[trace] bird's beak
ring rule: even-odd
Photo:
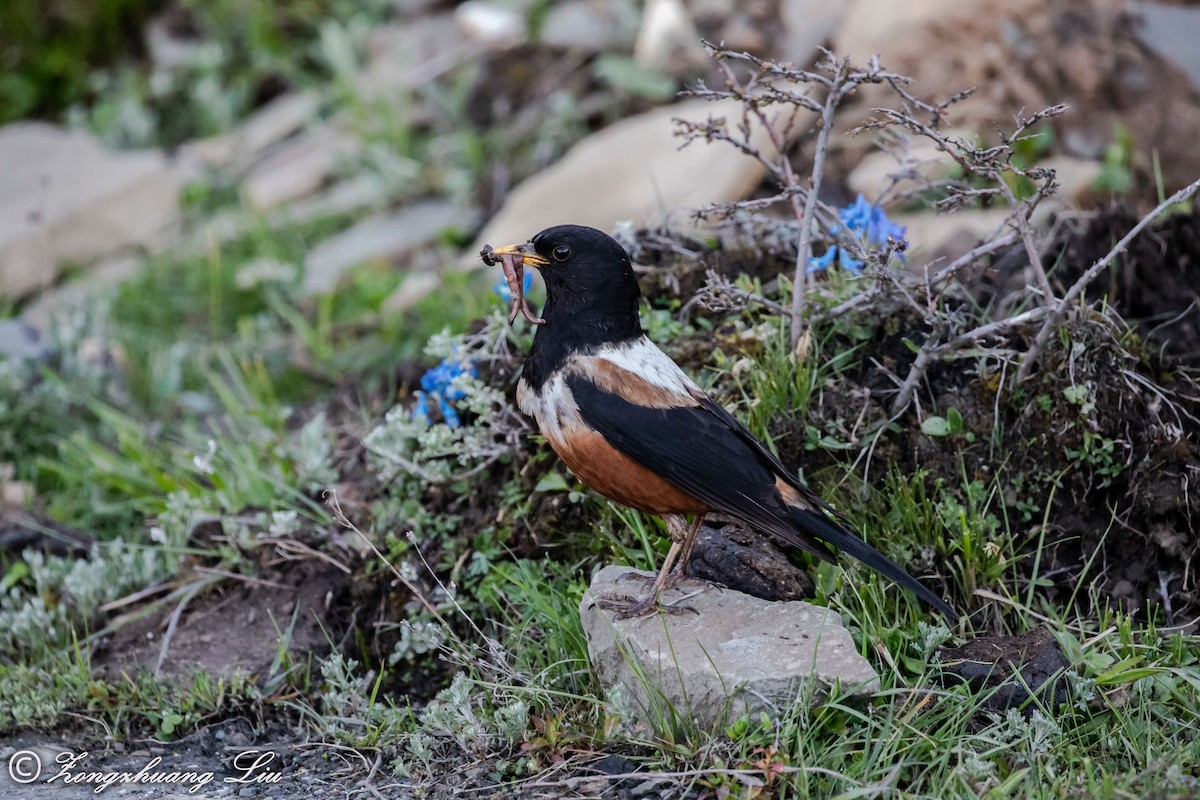
[[[521,257],[523,264],[539,268],[546,266],[549,263],[547,259],[537,253],[532,243],[527,243],[516,245],[509,245],[495,248],[493,252],[497,255],[517,255]]]

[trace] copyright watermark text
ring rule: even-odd
[[[90,752],[63,752],[48,756],[44,750],[23,749],[14,752],[7,758],[7,773],[12,782],[25,785],[40,784],[90,786],[95,794],[100,794],[115,785],[171,785],[193,793],[218,779],[216,773],[193,768],[178,769],[165,765],[163,756],[154,756],[142,764],[118,769],[105,769],[89,765]],[[280,759],[274,751],[250,749],[233,756],[229,765],[231,774],[219,779],[226,784],[275,784],[282,779]]]

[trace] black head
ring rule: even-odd
[[[547,301],[542,313],[546,323],[538,327],[528,363],[524,372],[525,378],[536,386],[573,353],[593,350],[600,346],[635,339],[643,335],[637,310],[641,293],[627,253],[613,238],[597,229],[575,225],[562,225],[545,229],[520,248],[529,255],[524,262],[539,269],[546,285]]]

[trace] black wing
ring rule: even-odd
[[[782,543],[804,550],[824,560],[834,561],[824,542],[851,555],[912,591],[948,616],[957,617],[953,609],[882,554],[830,517],[831,509],[795,477],[734,417],[706,396],[696,397],[698,405],[662,408],[642,406],[601,388],[580,374],[570,374],[565,380],[578,406],[583,422],[603,436],[613,447],[715,509],[741,519],[778,538]],[[808,508],[786,505],[776,486],[780,477],[796,490]]]
[[[827,560],[833,560],[828,550],[789,522],[789,512],[775,485],[783,467],[728,413],[714,413],[712,400],[696,398],[701,405],[663,408],[638,405],[614,393],[602,389],[582,375],[572,373],[565,380],[578,406],[582,420],[621,452],[717,510],[746,520],[786,542]]]

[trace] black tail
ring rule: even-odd
[[[789,517],[806,532],[853,557],[902,586],[912,591],[923,601],[953,621],[957,621],[959,615],[955,609],[908,574],[901,567],[864,541],[818,511],[805,510],[789,507]]]

